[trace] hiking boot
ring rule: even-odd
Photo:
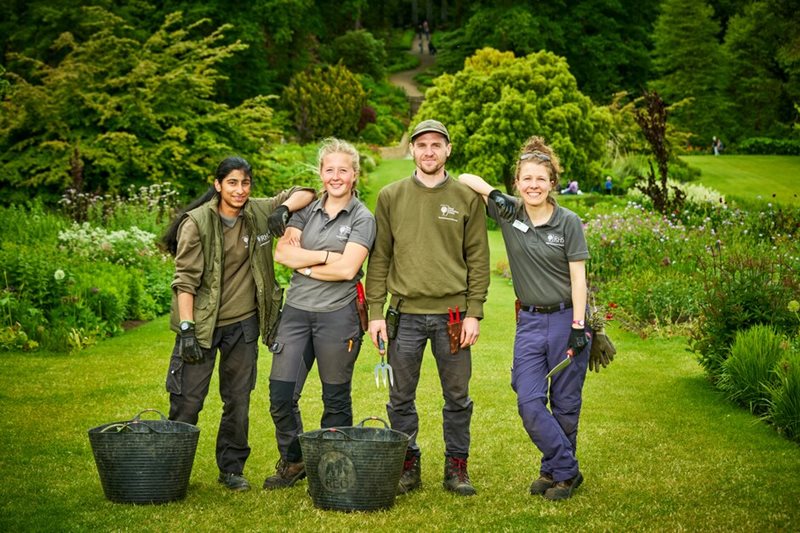
[[[403,466],[403,470],[398,485],[396,495],[405,494],[414,490],[421,486],[421,460],[420,456],[414,455],[407,455]]]
[[[306,477],[306,473],[303,461],[293,463],[281,458],[276,465],[276,473],[266,478],[263,485],[264,489],[268,490],[286,488],[293,486],[296,482]]]
[[[446,457],[443,486],[446,489],[462,496],[468,496],[476,494],[476,491],[471,483],[467,469],[467,459],[452,457]]]
[[[576,476],[568,480],[557,482],[550,488],[545,491],[543,495],[545,499],[552,500],[561,500],[570,498],[572,494],[581,484],[583,480],[583,475],[579,471]]]
[[[218,479],[218,482],[225,486],[227,488],[232,491],[240,492],[250,490],[250,485],[247,479],[242,474],[230,473],[224,473],[220,472]]]
[[[549,489],[555,485],[552,475],[546,473],[542,473],[540,477],[533,481],[530,487],[530,494],[535,495],[540,495],[545,493]]]

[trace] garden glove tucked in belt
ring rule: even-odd
[[[194,323],[189,321],[183,321],[180,325],[179,353],[183,361],[188,364],[196,364],[200,363],[204,360],[205,356],[197,341]]]

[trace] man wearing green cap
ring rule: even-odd
[[[376,207],[377,234],[367,273],[366,290],[370,318],[369,331],[374,344],[382,351],[384,338],[389,340],[388,359],[393,369],[395,385],[391,388],[387,411],[392,427],[411,436],[398,492],[406,493],[421,486],[420,449],[416,441],[419,424],[415,401],[423,354],[428,340],[436,361],[444,398],[443,423],[445,450],[444,488],[460,495],[475,495],[467,470],[470,441],[470,423],[473,407],[469,394],[471,371],[471,346],[476,343],[489,283],[489,253],[482,199],[467,187],[453,179],[444,168],[452,148],[447,128],[437,120],[423,120],[412,131],[410,148],[416,165],[414,175],[384,187],[379,194]],[[391,295],[387,321],[383,314],[387,295]]]

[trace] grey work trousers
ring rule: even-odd
[[[471,377],[471,352],[469,348],[461,348],[456,354],[451,354],[447,328],[448,314],[415,314],[401,313],[399,323],[397,337],[389,342],[388,359],[393,370],[395,385],[391,389],[387,412],[392,428],[412,436],[407,453],[419,455],[420,449],[416,441],[419,423],[415,402],[424,350],[429,339],[436,362],[444,399],[443,414],[443,434],[446,456],[465,458],[469,456],[471,418],[474,405],[469,395],[469,381]]]
[[[270,348],[273,354],[270,378],[270,412],[276,428],[277,445],[281,457],[290,462],[299,462],[302,457],[298,437],[303,431],[303,424],[299,406],[299,402],[306,379],[316,359],[322,384],[322,399],[324,408],[320,423],[321,428],[348,426],[353,424],[351,385],[355,362],[361,349],[363,333],[353,300],[341,309],[328,312],[315,312],[302,310],[285,305],[282,314],[275,342]]]
[[[220,354],[219,373],[219,386],[223,407],[216,443],[216,459],[220,472],[241,474],[251,450],[248,443],[250,395],[256,384],[259,332],[258,319],[256,315],[239,322],[216,328],[213,335],[211,349],[203,349],[205,360],[198,364],[184,364],[179,353],[179,335],[176,341],[171,358],[165,387],[170,394],[170,408],[169,419],[196,425],[206,397],[215,365],[217,350]]]

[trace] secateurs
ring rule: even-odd
[[[376,385],[379,389],[382,381],[384,386],[389,386],[390,388],[394,386],[393,371],[391,365],[385,362],[384,354],[385,350],[385,343],[379,333],[378,336],[378,346],[381,353],[381,361],[375,367],[374,373]]]

